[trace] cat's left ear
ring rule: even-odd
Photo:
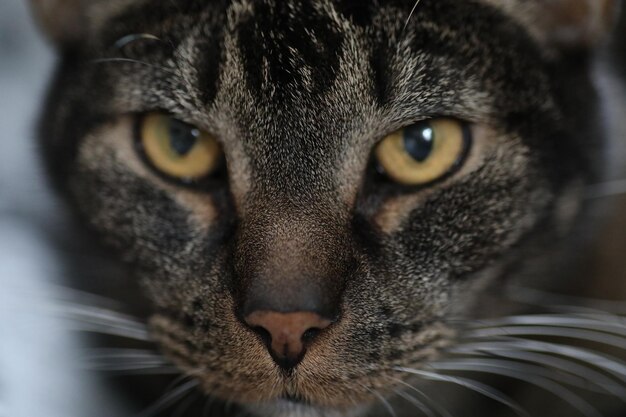
[[[63,46],[78,43],[86,33],[89,22],[88,15],[88,10],[97,0],[30,0],[31,9],[43,32],[47,35],[50,40],[58,46]]]
[[[532,25],[542,39],[550,46],[559,49],[583,49],[593,47],[606,38],[616,23],[619,12],[621,0],[536,0],[532,15],[528,24]]]

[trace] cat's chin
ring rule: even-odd
[[[326,408],[320,408],[305,404],[285,399],[279,399],[271,402],[260,404],[252,404],[244,405],[244,408],[256,417],[359,417],[364,416],[368,408],[362,406],[347,410],[334,410]]]

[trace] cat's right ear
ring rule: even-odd
[[[560,48],[591,48],[606,38],[616,24],[619,13],[620,0],[542,0],[536,3],[540,6],[535,10],[534,23],[544,36],[547,43]]]
[[[87,7],[96,0],[30,0],[31,9],[41,29],[53,43],[59,46],[70,45],[79,42],[84,35],[87,29]]]

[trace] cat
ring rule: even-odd
[[[145,334],[186,379],[178,395],[196,388],[201,397],[234,404],[210,415],[245,413],[260,417],[402,415],[432,414],[416,380],[451,380],[432,371],[449,350],[463,353],[462,326],[481,316],[499,314],[498,306],[486,301],[487,293],[532,271],[559,279],[556,257],[545,265],[546,253],[558,253],[567,246],[569,233],[584,220],[586,187],[602,180],[607,162],[602,152],[609,140],[603,121],[601,99],[591,76],[596,53],[608,38],[619,10],[617,0],[419,0],[172,0],[168,1],[32,0],[33,10],[61,56],[39,127],[42,156],[53,184],[93,235],[115,251],[117,260],[130,267],[140,290],[114,293],[131,310],[145,311],[149,332]],[[502,415],[521,412],[505,395],[453,378],[496,400],[495,408],[472,408],[473,400],[462,400],[464,415]],[[522,343],[504,339],[500,346],[523,349]],[[203,404],[190,406],[189,415],[201,415]],[[127,335],[134,324],[125,321]]]

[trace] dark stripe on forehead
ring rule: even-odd
[[[313,94],[320,94],[331,88],[339,72],[340,59],[343,37],[333,20],[314,6],[313,0],[283,1],[264,0],[252,2],[252,11],[242,19],[237,28],[238,44],[244,64],[247,84],[252,91],[263,96],[271,93],[282,94],[303,91]]]
[[[360,27],[365,27],[371,24],[373,15],[375,12],[375,8],[371,1],[365,0],[345,0],[337,2],[334,5],[336,9],[343,17]]]
[[[205,28],[206,37],[204,37],[196,44],[194,49],[198,54],[197,68],[200,97],[203,102],[207,105],[213,102],[219,89],[220,79],[220,71],[224,57],[223,43],[224,37],[223,29],[224,25],[214,21],[205,24]]]

